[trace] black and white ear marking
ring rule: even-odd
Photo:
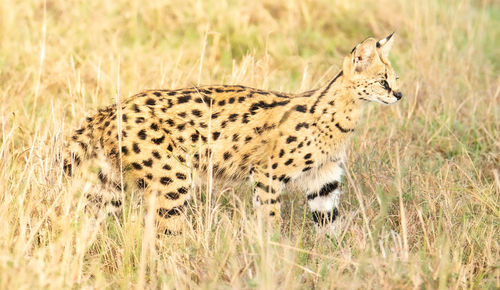
[[[394,41],[394,32],[387,36],[387,37],[380,40],[376,43],[376,47],[380,50],[381,54],[386,58],[387,58]]]

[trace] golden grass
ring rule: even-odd
[[[404,1],[329,1],[325,0],[287,1],[117,1],[28,1],[4,0],[0,2],[0,258],[0,289],[52,288],[284,288],[500,288],[499,252],[500,190],[500,54],[500,6],[493,1]],[[319,86],[336,73],[346,52],[367,36],[381,37],[396,29],[398,36],[390,59],[402,78],[405,99],[391,107],[370,105],[348,151],[347,175],[340,211],[345,220],[342,235],[335,240],[316,235],[300,192],[286,193],[282,231],[267,231],[253,219],[248,188],[226,187],[198,191],[193,209],[196,223],[183,238],[154,240],[134,192],[130,192],[122,223],[109,219],[96,221],[84,215],[81,179],[66,181],[54,156],[61,150],[61,139],[91,110],[146,88],[175,88],[197,84],[237,83],[261,88],[296,92]]]

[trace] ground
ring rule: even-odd
[[[343,4],[325,0],[297,1],[133,1],[25,1],[5,0],[0,2],[0,225],[0,289],[93,287],[100,288],[160,287],[195,288],[367,288],[500,288],[500,229],[500,84],[499,71],[500,7],[495,1],[353,1]],[[145,89],[186,87],[201,84],[238,84],[277,91],[298,92],[321,86],[339,70],[343,57],[356,44],[369,36],[382,37],[395,30],[397,35],[390,59],[400,76],[404,98],[398,104],[388,107],[370,104],[349,148],[340,210],[345,225],[341,236],[331,239],[315,233],[303,196],[293,191],[285,193],[282,229],[268,232],[252,218],[251,190],[242,184],[198,188],[193,215],[197,216],[193,230],[178,240],[155,239],[135,196],[128,202],[121,222],[108,218],[97,223],[84,213],[83,180],[66,181],[56,157],[69,130],[78,126],[89,111]]]

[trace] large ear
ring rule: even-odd
[[[351,53],[352,69],[353,72],[361,72],[365,70],[373,61],[376,54],[375,49],[376,46],[373,39],[369,38],[356,46]]]
[[[379,50],[384,58],[388,58],[389,53],[394,41],[394,32],[388,36],[378,41],[376,45]]]

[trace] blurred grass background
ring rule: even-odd
[[[125,1],[1,0],[0,5],[0,233],[0,289],[51,288],[238,288],[489,288],[500,288],[499,222],[500,216],[500,3],[486,0],[360,1],[295,0],[223,1]],[[177,88],[199,84],[240,84],[266,89],[298,92],[321,86],[339,70],[343,57],[359,42],[370,36],[381,38],[395,30],[398,35],[390,58],[401,79],[405,99],[390,108],[370,104],[348,151],[347,175],[340,210],[345,220],[342,235],[335,239],[316,236],[301,194],[293,191],[285,194],[284,224],[281,231],[266,232],[252,219],[249,189],[230,186],[215,189],[214,202],[198,191],[194,209],[199,217],[192,231],[178,240],[162,239],[146,253],[140,250],[144,241],[141,209],[130,201],[122,224],[111,219],[97,222],[85,215],[81,190],[84,181],[65,181],[54,155],[61,149],[61,139],[90,111],[147,88]]]

